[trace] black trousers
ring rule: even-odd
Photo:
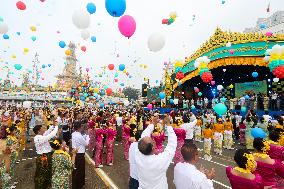
[[[122,126],[120,125],[121,126],[116,126],[117,134],[117,136],[116,141],[121,142],[122,140]]]
[[[78,153],[76,154],[75,163],[75,169],[73,169],[72,176],[72,189],[81,189],[85,184],[85,160],[84,153]]]
[[[139,185],[139,181],[131,177],[130,176],[129,183],[129,189],[138,189]]]

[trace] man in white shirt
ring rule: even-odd
[[[185,143],[181,149],[181,152],[184,159],[184,162],[177,163],[177,164],[174,169],[174,183],[176,187],[176,189],[214,189],[212,180],[215,175],[215,170],[213,169],[210,171],[206,170],[202,167],[199,171],[196,167],[196,165],[199,159],[198,152],[198,150],[195,144],[191,144]]]
[[[177,138],[175,132],[170,124],[170,120],[169,116],[164,117],[164,122],[167,127],[168,135],[168,143],[166,147],[163,152],[157,155],[154,155],[155,142],[151,138],[150,136],[154,129],[154,125],[150,124],[143,132],[141,136],[142,139],[138,142],[138,148],[135,152],[135,161],[137,169],[139,185],[139,189],[166,189],[168,188],[166,172],[175,154],[177,143]]]
[[[272,120],[272,117],[270,116],[268,111],[265,111],[265,114],[263,116],[264,119],[266,123],[267,123]]]
[[[76,189],[78,188],[82,188],[85,184],[85,155],[86,147],[88,146],[89,142],[90,139],[88,135],[82,135],[83,129],[84,129],[82,125],[81,121],[75,121],[74,124],[74,130],[75,130],[72,134],[72,146],[73,150],[76,149],[78,150],[75,160],[75,168],[72,173],[72,188]]]
[[[133,137],[129,140],[132,140],[132,142],[129,149],[129,158],[130,172],[129,185],[129,189],[138,189],[139,187],[139,183],[138,179],[137,170],[135,159],[135,154],[137,149],[138,151],[138,142],[136,142],[140,139],[141,133],[139,135],[139,132],[136,132],[135,137],[134,139]]]
[[[116,116],[116,124],[117,128],[116,126],[117,133],[117,137],[116,140],[120,142],[122,139],[122,128],[123,120],[121,112],[117,118]]]
[[[194,129],[197,122],[197,120],[196,118],[193,122],[189,122],[188,124],[188,120],[183,119],[184,123],[184,125],[183,123],[180,127],[184,129],[186,131],[186,135],[185,142],[190,143],[192,142],[194,133]]]
[[[190,113],[190,122],[194,122],[192,121],[196,120],[196,116],[191,112]]]
[[[55,137],[58,131],[58,126],[50,126],[50,128],[46,131],[44,127],[41,125],[36,125],[33,129],[33,130],[36,135],[34,138],[34,141],[37,154],[36,166],[36,170],[34,178],[35,188],[48,188],[48,186],[51,186],[52,170],[52,149],[49,143],[49,140]]]

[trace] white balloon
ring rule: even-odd
[[[177,105],[179,101],[178,99],[174,99],[173,101],[175,105]]]
[[[273,82],[279,82],[279,78],[273,78]]]
[[[223,88],[223,86],[222,85],[218,85],[217,88],[218,90],[222,90]]]
[[[73,23],[77,28],[81,29],[85,29],[89,27],[90,23],[90,14],[85,11],[81,10],[77,10],[73,12],[72,19]]]
[[[3,22],[0,22],[0,34],[4,34],[8,32],[9,29],[7,24]]]
[[[156,52],[160,50],[164,47],[165,43],[165,37],[161,34],[159,33],[155,33],[151,35],[148,39],[148,47],[150,51]]]
[[[226,72],[226,69],[223,69],[223,72]]]
[[[90,36],[90,34],[88,30],[82,30],[81,33],[81,37],[85,40],[89,38]]]
[[[270,58],[270,56],[266,56],[263,58],[265,62],[268,62]]]
[[[226,47],[231,47],[231,42],[228,42],[226,45]]]
[[[128,106],[130,104],[128,100],[125,100],[124,103],[125,106]]]

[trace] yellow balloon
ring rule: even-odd
[[[176,61],[174,66],[177,67],[182,67],[183,65],[184,64],[180,61]]]
[[[270,61],[275,60],[277,60],[281,58],[281,55],[277,53],[271,53],[270,57]]]
[[[147,65],[144,65],[144,69],[147,69]]]
[[[140,63],[140,67],[143,67],[142,63],[141,65]]]
[[[16,59],[16,55],[13,54],[12,57],[14,59]]]
[[[94,88],[94,92],[97,93],[99,92],[99,89],[98,88]]]
[[[31,31],[35,32],[36,31],[36,27],[34,26],[32,26],[30,27]]]
[[[71,52],[68,48],[65,52],[66,55],[69,56],[71,55]]]
[[[200,63],[199,67],[202,68],[207,68],[207,64],[203,62],[201,63]]]
[[[29,49],[28,48],[24,48],[24,53],[28,53],[29,51]]]
[[[126,70],[123,70],[123,73],[126,73]]]
[[[234,87],[233,84],[230,84],[229,87],[231,89]]]

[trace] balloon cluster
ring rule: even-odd
[[[176,12],[171,12],[169,16],[171,18],[166,19],[162,19],[162,24],[169,25],[170,25],[174,22],[175,22],[177,16]]]
[[[208,65],[208,64],[210,61],[211,60],[207,58],[209,57],[204,56],[202,57],[200,57],[196,59],[194,64],[195,68],[198,68],[198,74],[200,75],[203,82],[208,83],[212,81],[213,80],[213,76],[209,70]]]
[[[174,67],[175,72],[177,72],[181,71],[181,70],[183,66],[183,65],[182,61],[177,60],[176,62],[175,60]]]
[[[268,49],[266,52],[266,57],[265,55],[264,60],[269,62],[268,66],[270,70],[276,77],[280,79],[284,79],[284,46],[276,45],[275,45],[271,48],[273,49]]]

